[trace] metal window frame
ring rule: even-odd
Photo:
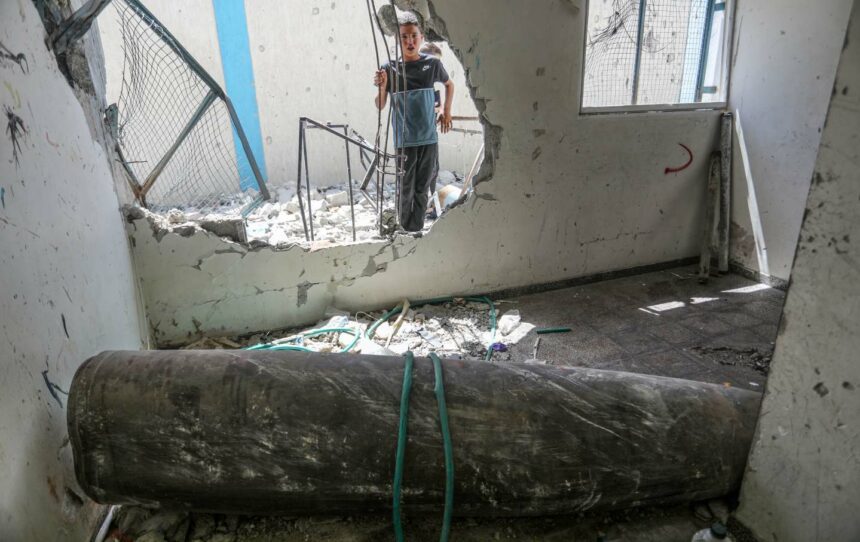
[[[579,92],[577,98],[579,102],[579,115],[584,116],[633,113],[709,111],[725,109],[728,105],[730,77],[730,67],[733,50],[734,17],[736,5],[736,0],[708,0],[708,13],[706,23],[707,28],[703,35],[703,48],[706,55],[709,32],[715,4],[722,4],[725,11],[724,32],[722,43],[724,53],[723,60],[721,83],[724,89],[723,100],[715,102],[696,102],[641,105],[636,103],[638,80],[633,83],[633,97],[631,105],[583,107],[586,59],[588,43],[588,25],[591,0],[585,0],[585,15],[582,19],[582,47]],[[639,24],[640,30],[637,40],[636,60],[634,70],[638,73],[641,50],[641,27],[644,22],[644,10],[647,0],[640,0]],[[696,95],[699,100],[704,92],[701,83],[704,74],[701,68],[698,75]],[[707,60],[703,58],[699,66]]]

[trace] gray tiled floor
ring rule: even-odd
[[[514,299],[515,305],[501,305],[500,313],[515,308],[519,310],[523,321],[542,327],[569,326],[571,333],[542,335],[537,358],[556,364],[646,373],[723,384],[762,391],[766,376],[752,368],[751,359],[770,358],[784,299],[784,292],[763,286],[737,275],[714,277],[706,284],[700,284],[695,275],[696,267],[690,266],[524,296]],[[530,359],[536,335],[533,331],[511,349],[514,361]]]

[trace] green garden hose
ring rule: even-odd
[[[349,352],[358,342],[360,338],[360,334],[357,330],[350,328],[321,328],[308,331],[297,336],[291,340],[295,340],[299,338],[311,337],[329,333],[345,333],[353,335],[353,340],[348,346],[342,349],[339,353]],[[246,349],[249,350],[286,350],[312,352],[314,351],[303,346],[280,343],[275,343],[268,343],[255,345]]]
[[[439,542],[447,542],[449,537],[453,509],[454,475],[453,449],[449,426],[444,387],[441,360],[434,352],[428,355],[433,360],[435,380],[434,392],[436,396],[438,406],[441,430],[443,438],[444,457],[446,474],[445,501],[442,528]]]
[[[393,489],[393,500],[392,515],[396,542],[405,542],[401,514],[401,493],[407,437],[408,411],[414,361],[414,354],[410,351],[405,354],[405,364],[401,396]],[[444,510],[440,542],[448,542],[449,538],[453,512],[454,474],[453,448],[449,425],[445,396],[441,359],[433,352],[429,356],[433,363],[435,380],[434,391],[438,407],[443,443],[446,478]]]
[[[409,398],[411,389],[414,358],[412,351],[405,353],[405,364],[401,396],[395,464],[395,470],[393,484],[393,520],[396,542],[404,542],[404,537],[401,519],[401,511],[400,504],[406,442],[407,438],[407,429]]]

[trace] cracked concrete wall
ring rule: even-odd
[[[745,145],[741,146],[737,130],[734,145],[732,223],[731,229],[732,259],[745,268],[784,282],[789,276],[826,113],[852,0],[836,0],[825,2],[809,2],[802,0],[738,0],[735,17],[734,49],[731,63],[730,106],[742,128]]]
[[[539,4],[511,3],[501,9],[491,0],[464,2],[438,0],[432,6],[442,19],[453,48],[459,49],[475,97],[486,121],[499,128],[488,133],[490,159],[481,174],[493,178],[476,186],[476,194],[446,214],[423,239],[399,237],[392,242],[372,242],[307,252],[297,247],[279,252],[269,248],[249,250],[208,234],[155,236],[147,221],[136,221],[130,227],[138,269],[146,296],[147,313],[159,344],[176,344],[200,334],[229,334],[314,322],[328,305],[354,310],[392,305],[401,299],[484,292],[560,280],[692,256],[697,253],[709,155],[718,142],[718,112],[708,111],[580,116],[579,94],[585,12],[576,1],[547,0]],[[693,165],[677,174],[665,174],[665,167],[682,165],[688,156],[678,143],[685,143],[694,153]]]
[[[27,60],[20,65],[4,57],[0,58],[0,108],[4,121],[0,134],[0,344],[3,368],[0,372],[0,539],[12,541],[50,541],[87,540],[101,508],[85,498],[76,485],[66,431],[65,394],[76,368],[88,357],[107,348],[140,349],[146,330],[139,317],[129,247],[124,231],[109,161],[97,127],[87,122],[100,117],[93,104],[99,99],[79,89],[73,90],[58,67],[54,54],[45,47],[45,29],[32,0],[5,0],[0,3],[0,40],[5,48]],[[16,118],[16,144],[12,142],[9,113]]]
[[[860,3],[855,1],[819,150],[784,309],[759,422],[741,492],[741,505],[737,515],[763,540],[778,542],[860,540],[860,516],[856,513],[860,497],[860,369],[857,359],[860,343],[856,322],[860,313],[860,247],[860,215],[857,210],[860,199]]]

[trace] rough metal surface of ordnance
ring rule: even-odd
[[[83,363],[74,378],[69,399],[68,420],[77,478],[87,494],[101,503],[129,503],[234,513],[345,514],[390,510],[404,361],[398,357],[277,351],[177,350],[102,353]],[[696,382],[636,374],[557,366],[445,360],[444,379],[455,464],[455,514],[500,516],[556,514],[703,499],[727,494],[739,487],[760,403],[759,393]],[[415,360],[409,415],[403,491],[405,511],[438,511],[442,508],[445,476],[432,364],[426,357]]]

